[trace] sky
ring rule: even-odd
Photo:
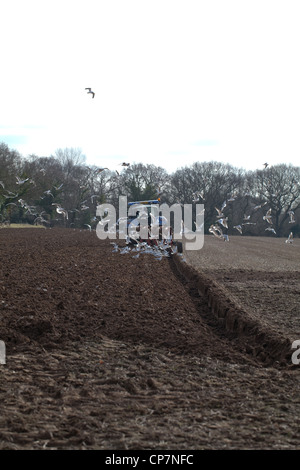
[[[53,155],[58,148],[78,148],[86,155],[86,164],[109,167],[122,162],[153,164],[172,172],[196,162],[217,161],[246,169],[262,169],[265,161],[272,165],[284,163],[300,166],[300,76],[299,57],[300,37],[298,1],[240,0],[150,0],[10,0],[1,4],[0,140],[25,157],[32,154],[42,157]],[[95,93],[94,99],[86,90],[90,86]]]

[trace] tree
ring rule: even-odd
[[[264,211],[271,210],[271,217],[272,225],[278,237],[286,235],[286,227],[288,221],[292,220],[291,215],[300,209],[300,168],[284,164],[273,166],[262,170],[258,170],[253,174],[252,183],[252,194],[255,199],[264,203]],[[291,223],[289,229],[292,228],[294,223]],[[262,218],[260,220],[262,226]],[[266,222],[263,225],[266,226]],[[296,218],[295,223],[296,226]]]

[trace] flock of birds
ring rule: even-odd
[[[135,257],[139,257],[141,253],[152,253],[158,260],[177,252],[176,246],[172,245],[171,240],[164,240],[152,245],[136,240],[136,245],[133,249],[128,246],[124,248],[119,248],[114,243],[114,251],[118,251],[122,254],[134,251],[136,252]],[[223,202],[221,208],[215,207],[216,213],[216,222],[209,227],[209,233],[213,234],[215,237],[224,241],[229,241],[229,236],[223,231],[228,228],[228,218],[224,212],[227,206],[236,199],[237,194],[233,194]],[[21,197],[15,203],[9,200],[15,201],[19,194],[6,190],[6,193],[1,195],[7,200],[5,207],[19,205],[26,210],[26,213],[36,216],[33,224],[49,224],[49,221],[44,218],[48,214],[44,211],[37,213],[35,207],[28,204]],[[241,235],[243,232],[243,227],[249,225],[254,225],[258,222],[251,220],[253,214],[257,211],[265,206],[267,202],[254,206],[250,215],[244,214],[243,221],[238,225],[233,226]],[[66,210],[59,204],[55,202],[51,203],[55,208],[57,213],[63,216],[64,220],[68,220],[69,217],[68,212],[78,212],[86,210],[90,208],[87,204],[87,199],[81,203],[80,209],[75,209],[71,211]],[[267,226],[264,230],[276,234],[273,224],[272,217],[272,210],[270,207],[262,216],[262,220],[266,222]],[[203,192],[200,191],[193,193],[192,202],[205,201]],[[16,185],[21,186],[27,182],[34,183],[30,178],[21,178],[16,175]],[[293,210],[288,211],[289,219],[289,224],[295,223],[295,214]],[[51,190],[45,190],[41,198],[48,196],[55,198]],[[288,244],[293,244],[293,232],[291,231],[286,242]],[[203,231],[203,223],[200,228],[195,221],[195,232]],[[100,173],[106,170],[112,170],[104,166],[103,168],[97,168],[95,172]],[[129,167],[131,163],[123,162],[117,166]],[[86,88],[94,99],[95,94],[90,88]],[[61,190],[63,183],[59,186],[52,186],[56,190]],[[92,226],[88,224],[84,224],[91,232]],[[156,191],[159,196],[162,193],[159,187]],[[4,183],[0,180],[0,186],[5,189]],[[91,200],[92,202],[97,195],[92,195]],[[182,234],[184,234],[184,224],[182,224]],[[45,169],[41,169],[40,172],[45,173]],[[265,162],[264,166],[265,168],[269,165]],[[119,176],[119,170],[114,170]],[[94,220],[97,220],[94,216]]]
[[[6,207],[13,206],[25,209],[25,213],[36,217],[33,222],[35,225],[40,224],[49,224],[50,222],[44,217],[48,215],[45,210],[38,213],[36,207],[29,204],[22,198],[17,199],[19,196],[18,192],[14,192],[6,189],[3,181],[0,181],[0,185],[4,191],[2,195],[6,201],[4,205]],[[91,209],[87,204],[89,200],[85,200],[80,203],[80,209],[75,208],[71,210],[68,210],[64,208],[58,203],[53,202],[52,204],[55,208],[57,213],[63,216],[64,221],[69,220],[69,212],[79,212]],[[53,189],[45,190],[40,197],[42,200],[46,197],[50,197],[54,198],[53,190],[59,191],[63,187],[63,183],[58,186],[53,185]],[[33,185],[35,185],[33,178],[20,178],[17,174],[16,179],[16,183],[21,189],[21,186],[28,182]],[[108,168],[97,168],[94,172],[99,173],[105,170],[114,171],[117,175],[121,175],[118,169],[111,170]],[[122,162],[116,166],[126,167],[130,166],[130,163]],[[42,167],[39,171],[44,175],[46,174],[46,170]],[[91,196],[91,203],[97,196],[96,194]],[[4,223],[2,214],[0,214],[1,219],[0,223]],[[91,227],[88,223],[84,225],[91,229]]]
[[[216,219],[216,223],[211,225],[208,231],[218,238],[225,241],[229,241],[228,235],[223,233],[222,227],[228,229],[228,217],[225,217],[223,212],[227,204],[226,200],[222,205],[221,209],[215,207],[217,214]],[[265,206],[267,202],[263,203],[255,206],[252,211],[252,214],[248,215],[244,214],[243,221],[241,224],[233,226],[234,230],[235,228],[241,235],[243,232],[243,226],[250,225],[256,225],[257,222],[251,220],[253,213]],[[272,215],[272,210],[271,208],[261,217],[267,224],[265,230],[276,234],[276,232],[273,226]],[[293,210],[288,211],[289,217],[289,224],[295,223],[295,215]],[[289,243],[293,243],[293,232],[290,232],[289,237],[287,241]],[[233,197],[229,200],[232,201]]]
[[[217,212],[216,218],[216,222],[209,227],[209,232],[213,234],[215,237],[220,239],[224,241],[229,241],[229,238],[227,234],[223,232],[224,228],[228,230],[228,218],[224,214],[224,209],[227,207],[228,203],[232,202],[236,199],[237,195],[233,194],[231,197],[224,201],[220,209],[216,207],[215,208]],[[251,220],[252,215],[258,210],[263,208],[268,202],[264,202],[264,203],[257,205],[252,209],[252,213],[249,215],[244,214],[243,221],[239,224],[232,227],[235,229],[241,234],[243,233],[243,227],[247,225],[256,225],[257,222]],[[276,234],[276,232],[273,226],[272,215],[272,209],[270,208],[261,218],[268,224],[265,230]],[[193,202],[197,202],[201,200],[204,202],[205,200],[203,192],[194,192],[193,195]],[[295,214],[293,210],[288,210],[289,220],[289,224],[296,223],[295,218]],[[293,242],[293,232],[291,231],[285,243],[292,244]],[[270,165],[267,162],[262,165],[266,168]],[[196,230],[200,229],[195,222]]]
[[[177,246],[172,244],[171,240],[156,240],[157,243],[151,245],[145,241],[140,241],[136,240],[136,243],[132,246],[132,242],[128,236],[126,242],[126,247],[121,247],[115,242],[110,242],[113,246],[112,253],[127,254],[132,254],[132,258],[138,258],[142,255],[147,255],[145,254],[153,255],[155,259],[159,261],[165,258],[169,258],[173,255],[177,253],[181,256],[183,255],[178,252]]]

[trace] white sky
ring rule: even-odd
[[[108,166],[124,161],[150,163],[161,166],[170,172],[196,161],[216,160],[248,169],[261,168],[264,162],[300,164],[300,73],[299,60],[300,54],[299,1],[239,0],[150,0],[11,0],[1,2],[0,11],[1,22],[0,35],[1,52],[0,99],[0,139],[24,155],[51,156],[57,148],[80,147],[89,164]],[[91,87],[96,94],[94,99],[86,93],[85,87]]]

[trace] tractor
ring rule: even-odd
[[[129,242],[132,246],[140,242],[145,242],[151,246],[156,246],[162,242],[169,245],[170,251],[174,251],[175,246],[179,253],[182,253],[182,242],[180,241],[174,240],[174,234],[171,225],[169,228],[167,238],[165,232],[163,238],[162,232],[162,228],[168,224],[167,219],[162,215],[152,214],[152,207],[160,204],[160,199],[154,199],[156,200],[137,201],[128,203],[128,207],[136,206],[135,214],[127,217],[127,227]],[[140,230],[140,223],[142,220],[145,216],[145,221],[144,225],[147,229],[148,236],[145,239],[138,235]],[[159,229],[158,234],[158,238],[151,237],[151,227],[156,225]]]

